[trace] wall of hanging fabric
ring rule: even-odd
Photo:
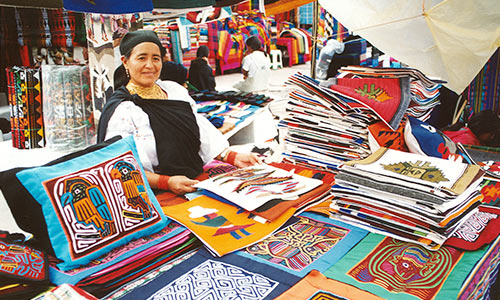
[[[469,112],[470,114],[484,110],[492,110],[498,113],[500,112],[500,106],[499,102],[500,96],[500,50],[497,50],[491,57],[475,78],[472,81],[469,86],[465,89],[464,94],[467,98],[471,107],[472,111]]]
[[[34,62],[32,48],[47,48],[47,52],[55,52],[59,48],[71,48],[77,46],[86,46],[86,37],[83,14],[57,9],[18,8],[14,7],[6,7],[0,6],[0,58],[0,69],[3,70],[7,67],[16,66],[33,66]],[[0,92],[6,92],[7,88],[5,72],[0,72]]]

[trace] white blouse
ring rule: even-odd
[[[150,124],[148,115],[131,101],[124,101],[118,105],[110,119],[107,128],[105,140],[118,135],[124,137],[133,134],[141,161],[145,170],[152,172],[154,168],[159,164],[157,155],[155,138]],[[186,101],[192,106],[200,132],[200,147],[199,154],[204,164],[209,162],[222,152],[225,148],[230,147],[228,141],[218,129],[213,126],[207,118],[197,113],[196,102],[189,96],[188,92],[184,87],[173,81],[157,81],[157,83],[167,94],[169,99]]]

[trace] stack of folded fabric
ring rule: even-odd
[[[201,101],[197,102],[197,112],[205,116],[216,128],[220,128],[229,124],[236,126],[242,122],[247,118],[253,115],[261,107],[254,105],[246,104],[242,102],[236,103],[231,102],[226,100],[214,100],[212,101]]]
[[[389,103],[380,103],[379,107],[374,107],[366,103],[371,99],[362,99],[367,97],[356,92],[354,87],[343,87],[334,89],[320,85],[319,82],[301,74],[295,74],[289,78],[289,83],[302,89],[290,93],[285,115],[278,125],[285,132],[284,137],[285,150],[283,154],[285,158],[297,164],[323,169],[334,170],[345,161],[363,158],[370,154],[368,142],[368,125],[377,120],[381,120],[392,127],[400,123],[406,109],[405,101],[400,101],[405,97],[394,97],[399,102]],[[389,107],[390,111],[383,108]]]
[[[407,111],[408,115],[418,118],[423,121],[427,120],[429,118],[433,108],[440,104],[439,98],[439,89],[444,81],[437,79],[430,79],[418,70],[410,68],[375,68],[354,66],[340,68],[338,77],[383,78],[395,78],[410,77],[410,92],[411,104]]]
[[[333,179],[333,175],[302,168],[294,173],[293,168],[288,165],[283,165],[287,170],[269,165],[260,165],[232,171],[214,176],[200,182],[195,186],[201,189],[202,194],[194,197],[189,201],[162,207],[166,215],[184,225],[196,235],[214,255],[221,256],[256,243],[274,232],[300,211],[309,206],[324,200],[330,193],[330,189]]]
[[[201,92],[191,94],[191,97],[196,101],[224,100],[233,103],[237,103],[241,102],[247,104],[260,106],[264,106],[273,99],[263,94],[256,94],[247,92],[231,91],[225,91],[221,92],[217,91],[199,91]]]
[[[482,197],[478,190],[484,173],[478,166],[463,164],[458,162],[408,153],[390,149],[382,148],[363,160],[347,162],[341,168],[335,179],[336,185],[332,189],[336,197],[331,206],[334,212],[331,217],[362,227],[371,231],[387,235],[398,239],[417,243],[433,250],[437,249],[476,211]]]

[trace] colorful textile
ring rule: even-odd
[[[500,181],[496,180],[488,179],[482,183],[481,192],[481,193],[484,197],[481,202],[486,205],[491,206],[499,207],[500,205]]]
[[[42,110],[42,96],[41,77],[40,70],[21,67],[6,68],[9,106],[11,110],[11,116],[10,120],[11,124],[12,140],[13,147],[20,149],[24,149],[41,148],[45,146],[44,131],[44,124]]]
[[[367,234],[365,230],[312,213],[303,213],[298,216],[299,220],[271,236],[236,253],[238,255],[284,270],[297,276],[303,277],[313,269],[323,272],[333,265]]]
[[[112,14],[122,14],[142,12],[148,12],[153,10],[153,4],[151,0],[143,0],[139,1],[133,0],[126,0],[100,1],[96,2],[73,0],[64,0],[64,8],[68,10],[89,13]]]
[[[157,201],[145,177],[143,169],[137,159],[138,155],[133,137],[127,137],[106,147],[58,164],[28,169],[15,174],[19,180],[42,207],[50,239],[56,255],[62,262],[57,265],[63,271],[85,264],[109,251],[134,239],[157,232],[170,222],[163,214]]]
[[[208,252],[200,250],[197,254],[166,272],[147,284],[139,287],[121,299],[164,299],[173,296],[186,299],[246,299],[250,300],[257,299],[273,299],[297,282],[300,278],[287,273],[232,254],[227,255],[221,258],[214,258]]]
[[[17,282],[32,283],[43,283],[47,281],[48,277],[48,259],[46,255],[43,251],[37,250],[25,245],[10,242],[0,239],[0,276],[5,278],[6,277]]]
[[[462,252],[451,247],[442,247],[437,251],[430,251],[416,244],[403,242],[373,234],[370,234],[336,264],[324,273],[327,277],[343,282],[372,293],[385,299],[456,299],[463,282],[474,268],[474,264],[486,254],[486,249],[470,252]]]
[[[476,145],[480,147],[481,143],[477,136],[467,127],[464,127],[456,131],[443,131],[443,134],[456,143],[460,143],[466,145]]]
[[[444,245],[451,246],[459,249],[472,251],[473,250],[477,250],[481,247],[492,242],[496,238],[500,235],[500,208],[483,206],[479,206],[479,211],[474,214],[445,242]]]
[[[474,264],[474,266],[469,273],[469,276],[461,282],[461,289],[457,299],[476,299],[487,298],[489,295],[492,299],[490,292],[493,284],[494,286],[497,279],[499,264],[500,266],[500,237],[497,237],[489,247],[488,245],[486,252],[479,257],[481,259],[469,257],[469,265]],[[476,251],[480,253],[480,250]]]
[[[403,119],[396,130],[393,130],[383,122],[379,121],[375,123],[368,126],[369,133],[368,138],[369,143],[371,151],[374,152],[381,147],[402,151],[404,152],[408,152],[408,148],[405,142],[404,135],[405,123],[406,125],[406,119]]]
[[[130,262],[132,259],[137,260],[145,256],[149,248],[158,249],[157,246],[166,247],[186,237],[189,233],[185,228],[175,222],[171,222],[165,228],[158,232],[132,241],[126,244],[116,248],[100,257],[93,260],[90,264],[77,268],[65,271],[59,269],[54,262],[50,264],[50,279],[53,284],[60,285],[64,283],[72,284],[76,284],[94,274],[109,275],[110,271],[116,269],[116,265],[123,265],[124,260]]]
[[[197,183],[194,187],[205,189],[220,196],[229,201],[249,211],[255,210],[270,200],[277,198],[292,200],[304,193],[308,192],[321,185],[322,181],[302,176],[264,164],[260,165],[239,169],[229,173],[222,174],[216,177]]]
[[[305,5],[311,2],[313,2],[313,0],[290,0],[286,1],[264,1],[266,2],[265,7],[265,11],[266,15],[273,15],[281,13],[292,10],[303,5]]]
[[[32,299],[35,300],[50,300],[54,299],[63,300],[97,300],[99,299],[83,290],[77,287],[67,284],[62,284],[62,285],[55,287],[44,293]]]
[[[291,288],[276,298],[276,300],[336,300],[345,299],[354,300],[358,299],[375,300],[379,300],[384,299],[370,293],[349,285],[326,277],[317,270],[312,270],[309,273]]]
[[[463,153],[451,139],[438,129],[434,128],[433,126],[421,121],[416,118],[409,116],[404,131],[404,138],[410,152],[433,157],[458,161],[462,161]]]
[[[245,247],[254,243],[264,238],[276,230],[281,226],[295,213],[295,209],[291,209],[274,222],[262,224],[252,219],[252,215],[234,206],[214,199],[206,196],[201,196],[189,201],[176,205],[162,207],[165,214],[185,226],[192,232],[218,257]]]
[[[392,79],[372,78],[368,79],[346,78],[338,78],[336,84],[330,86],[331,89],[340,93],[344,96],[348,97],[373,110],[380,118],[383,121],[394,130],[397,129],[410,103],[410,93],[409,78]]]
[[[500,94],[500,50],[497,50],[489,59],[487,62],[465,90],[464,93],[468,99],[468,103],[472,106],[472,112],[468,113],[476,113],[485,110],[492,110],[498,113],[500,111],[500,107],[498,101]]]
[[[299,7],[299,20],[300,24],[307,24],[312,25],[313,23],[314,18],[313,17],[313,5],[312,3],[308,3],[310,4],[303,5]]]

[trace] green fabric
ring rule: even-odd
[[[405,293],[392,293],[382,287],[372,283],[363,283],[356,280],[347,274],[351,269],[365,258],[386,236],[371,233],[364,238],[361,242],[344,256],[341,260],[324,272],[324,276],[352,285],[356,287],[370,292],[385,299],[410,300],[416,300],[421,298]],[[485,253],[488,247],[476,251],[466,252],[464,254],[455,265],[443,284],[441,288],[434,299],[456,299],[464,281],[468,277],[469,273],[477,262]]]
[[[202,7],[211,6],[215,5],[215,0],[152,0],[154,8],[159,9],[166,9],[164,8],[173,9],[194,8],[198,7]]]

